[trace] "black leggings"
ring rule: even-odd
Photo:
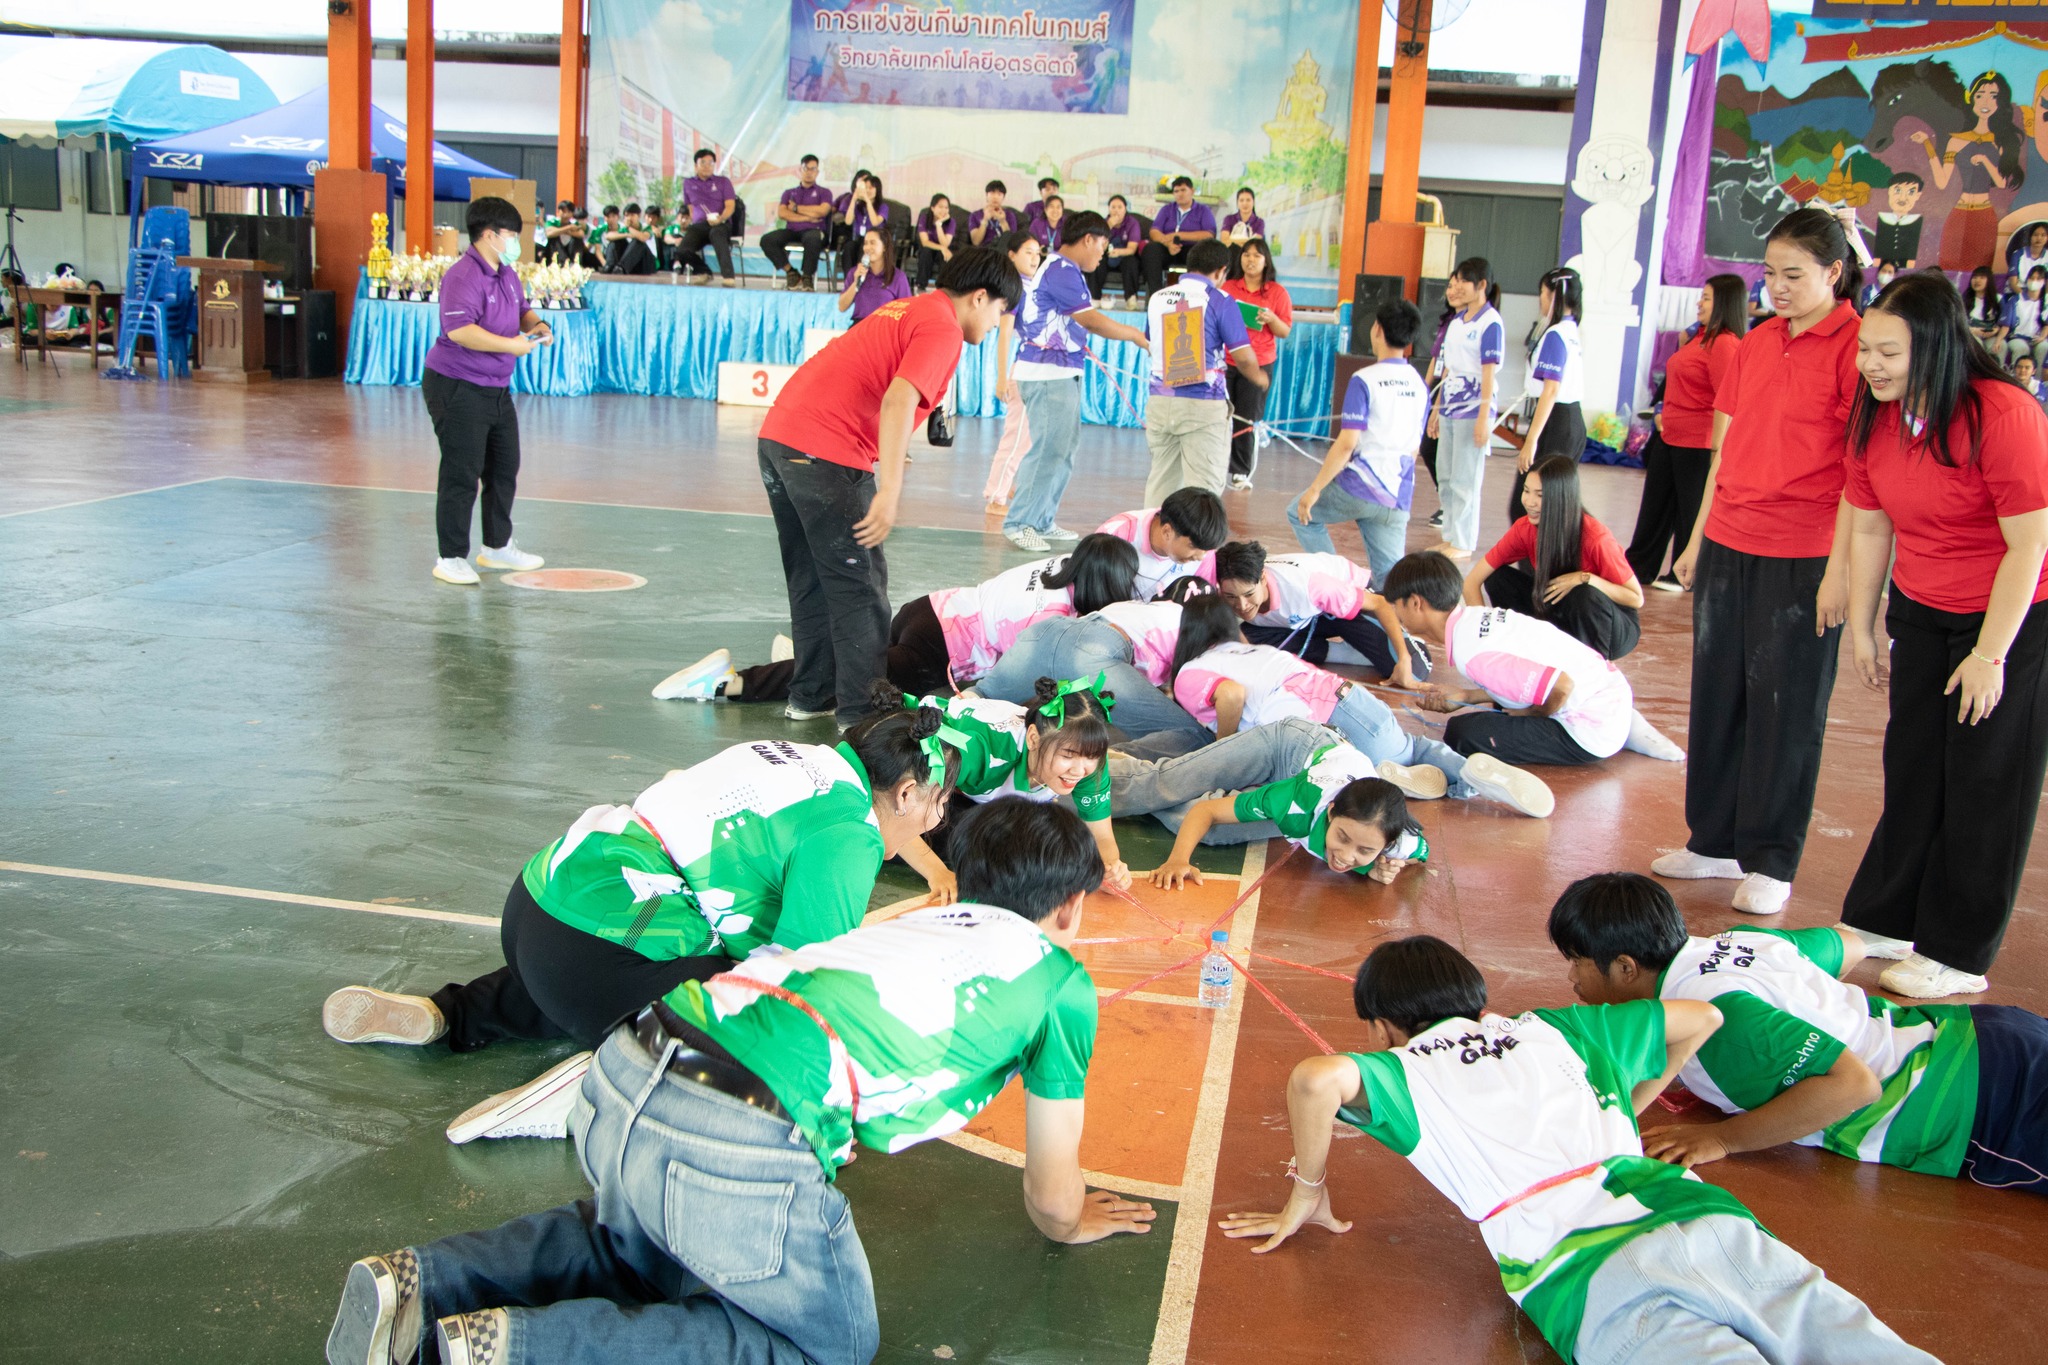
[[[1712,453],[1709,448],[1671,446],[1660,436],[1653,436],[1643,452],[1645,477],[1635,530],[1626,554],[1640,582],[1646,586],[1658,579],[1665,565],[1667,550],[1674,562],[1690,542],[1704,490]]]
[[[885,659],[887,680],[909,693],[949,695],[953,689],[949,681],[950,659],[942,628],[928,596],[920,596],[904,604],[892,618]],[[737,671],[742,679],[741,701],[788,701],[796,664],[791,660],[757,665]]]
[[[1587,436],[1581,403],[1556,402],[1553,407],[1538,437],[1531,467],[1553,455],[1566,455],[1577,463],[1583,456]],[[1523,495],[1527,472],[1518,470],[1512,485],[1508,511],[1510,526],[1526,514]]]
[[[574,1038],[583,1048],[598,1048],[616,1024],[687,980],[704,980],[732,967],[732,960],[719,954],[657,961],[566,924],[536,904],[520,876],[515,877],[501,916],[501,942],[508,965],[465,984],[449,983],[431,997],[447,1022],[446,1042],[456,1052],[475,1051],[499,1040]]]
[[[1554,604],[1536,603],[1533,576],[1518,565],[1507,565],[1493,571],[1484,582],[1485,592],[1491,604],[1545,620],[1594,649],[1609,661],[1622,658],[1635,648],[1640,638],[1640,621],[1637,609],[1620,605],[1588,583],[1576,587]]]

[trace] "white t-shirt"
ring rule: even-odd
[[[1101,609],[1095,615],[1123,632],[1133,644],[1133,663],[1154,686],[1164,686],[1177,644],[1183,609],[1179,603],[1130,600],[1113,603]]]
[[[1348,494],[1391,508],[1405,510],[1411,506],[1416,458],[1425,429],[1431,400],[1428,386],[1410,363],[1399,359],[1377,362],[1355,371],[1348,385],[1339,427],[1359,433],[1352,457],[1335,479],[1335,486]]]
[[[1174,683],[1174,696],[1181,706],[1212,731],[1218,726],[1214,695],[1224,681],[1241,684],[1245,697],[1239,731],[1294,716],[1326,723],[1348,681],[1275,647],[1242,643],[1224,643],[1187,662]]]
[[[949,658],[958,677],[978,677],[987,672],[1029,626],[1048,617],[1074,615],[1070,588],[1046,587],[1045,577],[1058,571],[1068,557],[1062,554],[1040,562],[1017,566],[975,586],[945,589],[930,594],[931,603],[946,638]]]
[[[1193,575],[1215,584],[1215,556],[1212,550],[1196,561],[1178,561],[1159,554],[1152,549],[1151,535],[1158,508],[1146,508],[1119,514],[1104,522],[1096,531],[1125,540],[1138,551],[1139,568],[1135,583],[1135,593],[1141,599],[1150,599],[1179,578]]]
[[[1518,709],[1543,704],[1560,675],[1570,676],[1573,690],[1564,707],[1554,717],[1583,749],[1601,759],[1620,751],[1628,737],[1633,711],[1632,689],[1621,671],[1591,648],[1548,622],[1505,609],[1462,605],[1450,614],[1445,629],[1447,659],[1458,672],[1504,707]]]
[[[1447,324],[1440,356],[1443,375],[1442,416],[1454,419],[1479,418],[1483,365],[1500,366],[1504,353],[1504,323],[1499,313],[1488,305],[1473,319],[1460,312]],[[1498,383],[1494,400],[1498,403]]]
[[[1555,380],[1559,385],[1555,403],[1582,403],[1584,391],[1584,375],[1580,334],[1577,320],[1567,317],[1544,331],[1533,353],[1525,387],[1526,397],[1539,399],[1546,381]]]

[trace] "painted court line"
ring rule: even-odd
[[[0,872],[12,872],[182,891],[319,908],[329,908],[396,917],[497,928],[500,922],[497,918],[426,909],[183,880],[0,860]]]
[[[1184,1187],[1117,1176],[1109,1173],[1083,1169],[1082,1173],[1087,1184],[1148,1200],[1179,1202],[1183,1197]],[[1000,1163],[1021,1169],[1025,1159],[1023,1154],[993,1141],[962,1131],[942,1136],[942,1141],[961,1149]]]
[[[79,507],[146,494],[194,486],[206,483],[222,481],[239,476],[219,475],[208,477],[71,501],[44,507],[27,508],[12,512],[0,513],[0,519],[5,519]]]

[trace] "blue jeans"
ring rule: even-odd
[[[1134,666],[1132,642],[1108,622],[1092,617],[1051,617],[1029,626],[993,668],[974,685],[981,695],[1022,704],[1033,700],[1037,678],[1050,677],[1062,681],[1105,675],[1107,688],[1115,695],[1111,716],[1115,725],[1133,738],[1164,731],[1185,730],[1206,737],[1206,729]]]
[[[1477,790],[1461,778],[1467,759],[1440,741],[1416,735],[1402,729],[1391,710],[1363,685],[1353,685],[1339,700],[1327,724],[1341,733],[1352,745],[1375,763],[1390,761],[1404,766],[1427,765],[1441,769],[1449,779],[1448,796],[1464,799],[1474,796]]]
[[[507,1365],[580,1365],[584,1362],[744,1362],[748,1365],[866,1365],[878,1348],[879,1330],[870,1271],[847,1204],[795,1126],[672,1073],[662,1074],[629,1027],[621,1027],[602,1045],[570,1118],[580,1160],[596,1197],[417,1248],[424,1328],[451,1314],[490,1308],[508,1311]]]
[[[1072,379],[1017,381],[1032,440],[1017,474],[1016,487],[1002,529],[1007,533],[1026,527],[1041,532],[1053,527],[1064,491],[1072,475],[1081,426],[1082,380],[1078,371]]]
[[[1480,509],[1487,449],[1474,445],[1476,427],[1487,418],[1479,417],[1441,419],[1437,466],[1437,473],[1443,517],[1443,541],[1467,551],[1474,551],[1478,545]]]
[[[1289,718],[1239,732],[1177,757],[1153,760],[1112,750],[1107,760],[1110,775],[1112,808],[1120,815],[1152,814],[1177,833],[1194,803],[1214,795],[1240,791],[1291,778],[1306,770],[1316,751],[1343,738],[1329,728],[1301,718]],[[1214,826],[1202,842],[1213,845],[1249,843],[1280,836],[1276,827],[1269,821]]]
[[[1298,517],[1298,498],[1287,506],[1287,517],[1303,550],[1310,552],[1337,553],[1327,526],[1347,521],[1354,522],[1364,542],[1374,585],[1382,584],[1395,563],[1406,554],[1406,537],[1410,514],[1408,509],[1388,507],[1356,496],[1333,485],[1326,488],[1313,505],[1311,519],[1305,523]]]

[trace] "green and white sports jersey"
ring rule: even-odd
[[[1846,1048],[1866,1064],[1883,1084],[1879,1099],[1818,1132],[1796,1140],[1852,1158],[1952,1177],[1960,1172],[1976,1113],[1979,1065],[1974,1022],[1967,1005],[1899,1006],[1835,978],[1843,960],[1842,940],[1833,929],[1777,930],[1737,926],[1711,938],[1691,938],[1659,979],[1662,998],[1712,1001],[1726,1020],[1680,1075],[1692,1092],[1730,1114],[1757,1108],[1803,1078],[1826,1073]]]
[[[1394,1051],[1352,1056],[1365,1086],[1358,1105],[1339,1116],[1405,1157],[1479,1229],[1509,1293],[1566,1361],[1572,1361],[1590,1279],[1607,1257],[1629,1240],[1660,1226],[1717,1213],[1755,1219],[1734,1196],[1675,1166],[1644,1157],[1630,1099],[1634,1085],[1662,1074],[1666,1058],[1663,1007],[1655,1000],[1446,1021]],[[1543,1182],[1588,1167],[1586,1174],[1531,1194]]]
[[[532,857],[522,873],[528,891],[543,909],[568,925],[627,947],[653,960],[713,954],[742,958],[768,942],[795,948],[846,932],[861,923],[884,855],[867,775],[851,748],[760,741],[732,747],[688,769],[673,771],[627,806],[592,806],[563,837]]]
[[[967,746],[962,747],[958,791],[979,803],[1011,795],[1043,803],[1058,799],[1052,789],[1029,780],[1025,731],[1027,709],[1014,703],[986,698],[961,696],[916,698],[905,696],[906,706],[933,705],[944,709],[948,725],[968,738]],[[1084,821],[1095,822],[1111,818],[1109,778],[1105,761],[1077,785],[1070,799]]]
[[[958,1130],[984,1109],[1021,1069],[1027,1093],[1051,1100],[1082,1099],[1095,1038],[1097,995],[1087,969],[1022,916],[998,907],[964,903],[920,910],[787,953],[764,954],[707,983],[685,982],[665,998],[674,1010],[718,1041],[771,1088],[809,1140],[830,1179],[849,1157],[853,1142],[890,1153]],[[836,1032],[845,1050],[833,1047],[819,1023],[799,1008],[745,984],[738,977],[800,996]],[[857,1113],[847,1083],[847,1056],[859,1091]]]
[[[1338,741],[1314,752],[1304,773],[1237,794],[1234,813],[1239,822],[1272,821],[1286,838],[1325,862],[1329,805],[1343,788],[1356,780],[1377,776],[1375,763],[1349,744]],[[1385,853],[1397,859],[1427,861],[1429,850],[1426,840],[1419,832],[1404,831],[1389,844]],[[1352,870],[1361,876],[1370,872],[1370,863]]]

